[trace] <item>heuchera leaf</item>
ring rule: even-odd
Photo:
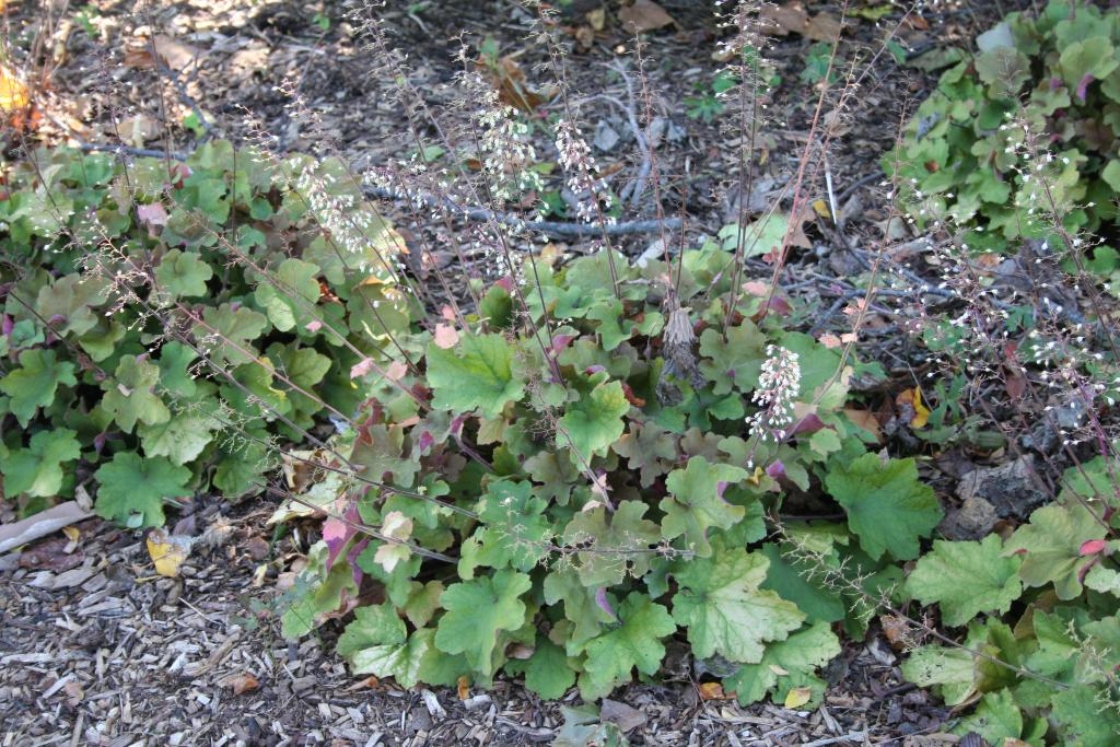
[[[1059,598],[1064,600],[1075,599],[1082,591],[1081,571],[1094,562],[1093,557],[1081,557],[1081,546],[1087,540],[1104,538],[1108,530],[1092,511],[1079,502],[1071,501],[1065,504],[1044,506],[1032,513],[1028,524],[1019,527],[1005,544],[1004,555],[1020,555],[1022,559],[1019,575],[1028,587],[1037,587],[1052,583]]]
[[[566,435],[572,450],[571,458],[575,464],[585,468],[595,456],[604,456],[611,445],[622,435],[624,428],[623,417],[629,410],[631,406],[619,381],[602,381],[576,402],[570,404],[559,422],[560,432]],[[564,444],[565,439],[558,433],[558,443]]]
[[[97,326],[101,314],[95,313],[93,309],[105,303],[108,298],[110,282],[106,279],[93,276],[84,277],[78,274],[71,274],[62,277],[40,290],[37,298],[36,311],[39,317],[47,321],[53,331],[60,335],[72,334],[79,337]]]
[[[444,652],[464,654],[472,669],[489,680],[495,670],[495,653],[501,641],[503,631],[517,630],[525,623],[526,607],[519,597],[530,589],[532,584],[528,575],[500,569],[491,577],[450,585],[440,599],[446,611],[438,624],[435,640],[437,646]]]
[[[10,497],[22,494],[34,497],[54,497],[62,487],[63,479],[62,464],[78,459],[80,455],[80,445],[75,431],[63,427],[52,430],[41,431],[32,437],[28,448],[15,450],[5,458],[0,468],[4,475],[4,492]]]
[[[387,603],[375,606],[361,607],[355,610],[355,619],[349,623],[338,641],[337,652],[350,662],[352,675],[371,674],[381,678],[392,677],[403,687],[412,687],[418,683],[423,656],[431,643],[430,638],[415,636],[410,640],[404,623],[398,615],[392,604]]]
[[[769,561],[761,553],[749,553],[741,548],[725,549],[718,543],[712,557],[688,561],[675,573],[680,589],[673,599],[673,615],[677,623],[688,630],[688,637],[696,657],[705,659],[717,654],[733,662],[754,663],[762,659],[765,642],[784,640],[790,632],[800,627],[806,616],[793,604],[782,599],[775,592],[759,589],[766,577]]]
[[[433,343],[427,347],[427,377],[434,394],[433,407],[461,412],[479,408],[485,417],[496,417],[508,403],[519,400],[524,392],[524,382],[515,378],[512,369],[512,344],[499,334],[475,335],[463,334],[457,349],[443,350]]]
[[[171,393],[185,397],[191,397],[196,393],[198,385],[191,373],[190,365],[199,356],[193,349],[177,341],[168,341],[161,348],[158,363],[160,370],[160,385]]]
[[[1101,702],[1107,699],[1110,694],[1103,686],[1080,685],[1055,693],[1052,702],[1053,707],[1052,716],[1063,728],[1062,732],[1067,744],[1089,747],[1111,747],[1116,744],[1120,730],[1120,717],[1115,707],[1101,706]]]
[[[1010,690],[1005,689],[984,694],[974,713],[963,718],[953,729],[953,733],[963,736],[973,731],[990,744],[1006,744],[1009,739],[1011,744],[1017,743],[1022,735],[1023,725],[1023,717]]]
[[[767,557],[770,562],[762,588],[770,589],[792,603],[806,615],[807,622],[835,622],[843,619],[847,608],[843,597],[830,588],[812,572],[822,565],[834,572],[839,564],[835,550],[823,550],[819,561],[800,558],[789,544],[766,543],[758,551]]]
[[[253,361],[259,354],[251,342],[260,336],[268,326],[268,320],[263,314],[244,306],[227,303],[217,308],[207,308],[203,315],[203,322],[195,325],[194,338],[206,352],[212,364],[219,367],[224,363],[236,366]]]
[[[916,465],[913,459],[890,460],[885,463],[877,454],[865,454],[846,465],[836,465],[827,475],[826,484],[830,493],[847,512],[849,528],[860,538],[862,549],[873,559],[878,559],[887,551],[897,560],[913,560],[919,553],[919,537],[928,537],[942,518],[942,511],[932,488],[919,482]]]
[[[499,480],[490,484],[485,495],[480,499],[477,511],[483,522],[462,545],[458,570],[461,577],[468,580],[473,578],[475,566],[481,565],[497,568],[510,567],[523,572],[529,572],[549,552],[552,523],[544,514],[547,505],[545,501],[533,495],[535,487],[528,481]]]
[[[975,664],[971,653],[961,648],[931,645],[927,645],[914,650],[902,665],[902,672],[906,679],[922,687],[939,685],[946,704],[951,706],[961,704],[972,691],[975,677]]]
[[[102,465],[95,474],[99,487],[94,511],[101,517],[134,527],[147,526],[162,526],[164,522],[163,503],[165,499],[190,496],[191,492],[187,485],[191,477],[191,471],[186,467],[175,465],[163,457],[144,459],[134,453],[123,452],[115,455],[112,460]]]
[[[938,540],[934,542],[933,551],[920,558],[906,583],[907,591],[925,605],[939,603],[943,622],[951,626],[962,626],[982,612],[1007,612],[1012,602],[1020,596],[1021,588],[1018,573],[1020,563],[1017,557],[1002,557],[1002,539],[993,533],[979,542],[951,542]]]
[[[298,578],[295,587],[285,594],[294,597],[289,607],[281,617],[281,635],[288,639],[301,637],[322,624],[326,619],[340,616],[350,611],[357,604],[358,586],[352,565],[348,562],[337,562],[327,570],[326,566],[327,546],[321,542],[314,545],[308,555],[308,566]]]
[[[207,283],[213,276],[213,270],[197,252],[183,252],[178,249],[171,249],[161,260],[155,271],[156,280],[162,290],[166,291],[173,299],[181,297],[198,297],[208,295]]]
[[[1105,78],[1120,65],[1115,49],[1110,39],[1106,36],[1096,36],[1082,41],[1074,42],[1062,49],[1058,64],[1064,80],[1069,88],[1079,90],[1081,103],[1085,102],[1084,82],[1086,78],[1098,80]]]
[[[651,550],[660,542],[662,535],[656,523],[643,518],[649,507],[641,501],[622,501],[611,515],[602,506],[576,514],[564,530],[563,539],[570,546],[588,547],[575,554],[578,562],[575,566],[582,584],[587,587],[619,585],[628,575],[641,578],[650,568]]]
[[[668,472],[675,463],[679,453],[676,436],[653,422],[642,423],[631,421],[628,432],[621,436],[611,447],[618,455],[627,459],[631,470],[640,469],[640,483],[643,488],[648,488],[659,478]]]
[[[587,644],[584,671],[578,680],[582,697],[586,700],[596,699],[608,695],[616,686],[629,682],[635,667],[643,674],[652,675],[656,673],[665,654],[665,648],[660,639],[676,632],[676,625],[666,608],[651,601],[648,596],[636,592],[629,595],[620,607],[618,614],[621,624],[616,628],[599,636]]]
[[[112,379],[107,379],[102,385],[107,390],[102,400],[102,408],[112,415],[119,426],[126,432],[131,432],[138,422],[153,425],[169,422],[171,415],[170,411],[158,395],[153,392],[159,377],[159,367],[134,355],[122,357]]]
[[[512,673],[524,672],[526,687],[546,700],[559,700],[575,682],[576,676],[573,664],[563,649],[543,636],[538,635],[533,654],[526,662],[511,661],[504,669]]]
[[[0,379],[0,390],[10,397],[8,408],[17,418],[22,427],[26,427],[39,407],[46,407],[53,402],[59,385],[75,386],[77,382],[74,374],[75,368],[73,364],[68,362],[56,363],[56,354],[53,350],[30,349],[22,352],[19,357],[20,367]]]
[[[321,269],[318,265],[295,258],[289,258],[281,262],[270,277],[262,280],[255,293],[256,302],[266,311],[269,320],[279,331],[289,331],[298,325],[304,326],[315,318],[314,308],[321,291],[318,278]]]
[[[727,330],[727,340],[716,328],[708,328],[701,333],[699,351],[703,359],[698,365],[705,378],[713,382],[713,393],[717,395],[729,394],[733,391],[748,392],[757,388],[762,365],[766,358],[767,338],[752,321],[745,320],[739,325]]]
[[[595,591],[585,586],[575,571],[568,568],[556,568],[545,576],[543,587],[544,597],[547,604],[552,605],[563,602],[565,619],[571,623],[571,632],[567,639],[566,648],[570,655],[578,654],[583,650],[587,642],[597,636],[605,624],[617,622],[616,617],[605,610],[596,602]]]
[[[218,423],[212,418],[200,415],[180,414],[163,423],[152,425],[140,425],[137,431],[147,456],[166,456],[175,464],[184,465],[198,457],[213,438],[213,431],[218,428]]]
[[[793,634],[785,640],[768,644],[760,661],[742,666],[730,677],[723,680],[724,690],[735,693],[740,704],[746,705],[760,701],[769,694],[773,694],[775,702],[781,702],[792,688],[807,687],[813,691],[813,701],[821,696],[825,688],[825,682],[815,676],[815,670],[825,665],[841,653],[839,641],[828,623],[820,622],[811,627]]]
[[[726,485],[744,480],[748,474],[745,470],[728,464],[712,464],[702,457],[692,457],[684,469],[678,469],[669,474],[666,484],[670,494],[658,504],[665,513],[662,530],[666,539],[685,536],[685,549],[695,552],[700,557],[708,557],[713,553],[706,534],[711,527],[728,528],[745,516],[745,507],[730,504],[722,497]]]

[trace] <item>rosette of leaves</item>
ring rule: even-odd
[[[900,147],[883,157],[884,168],[898,180],[903,205],[922,227],[932,220],[950,220],[964,231],[963,242],[976,250],[1003,251],[1021,238],[1050,239],[1051,247],[1064,247],[1056,238],[1056,222],[1072,234],[1083,230],[1107,237],[1114,236],[1120,187],[1120,162],[1116,158],[1120,129],[1120,12],[1089,2],[1055,0],[1038,13],[1014,13],[978,39],[979,49],[944,72],[934,93],[923,102],[907,127]],[[1107,276],[1120,265],[1114,245],[1096,247],[1093,265]]]
[[[341,163],[296,156],[280,161],[218,141],[206,144],[183,163],[145,158],[126,164],[110,156],[66,150],[38,151],[26,162],[10,165],[0,220],[8,230],[0,239],[0,462],[5,494],[25,515],[73,494],[78,475],[92,475],[97,513],[136,527],[162,524],[164,505],[211,488],[233,498],[261,487],[278,439],[305,440],[308,429],[328,415],[348,417],[360,399],[350,381],[350,368],[381,348],[390,333],[409,328],[411,303],[383,269],[401,244],[391,226],[366,204]],[[341,205],[363,240],[339,247],[336,239],[347,227],[324,228],[325,208]]]
[[[476,315],[397,339],[403,349],[419,351],[408,368],[385,361],[362,381],[366,400],[357,429],[335,437],[332,446],[355,468],[354,478],[340,490],[296,602],[283,617],[283,635],[298,638],[330,619],[351,615],[337,646],[357,673],[393,678],[402,685],[455,683],[461,676],[484,686],[500,673],[519,675],[542,697],[558,698],[575,685],[586,699],[602,697],[634,677],[658,674],[670,639],[679,639],[745,703],[768,697],[796,704],[819,701],[825,686],[816,671],[840,651],[834,622],[859,633],[866,623],[852,600],[886,583],[892,563],[913,558],[942,515],[932,491],[918,482],[915,463],[865,453],[866,434],[849,421],[843,410],[852,366],[839,352],[785,328],[781,312],[762,313],[767,297],[729,293],[731,254],[713,245],[681,255],[679,269],[656,262],[633,268],[622,255],[595,254],[559,268],[538,261],[520,287],[505,279],[489,288]],[[745,426],[770,343],[798,353],[801,371],[794,435],[777,440]],[[665,359],[664,281],[671,276],[695,337],[686,355],[676,350],[674,374]],[[828,501],[844,521],[796,520],[817,499]],[[721,328],[732,302],[731,324]]]

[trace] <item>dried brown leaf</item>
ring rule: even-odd
[[[619,9],[618,16],[624,30],[633,34],[639,34],[676,24],[675,20],[659,5],[651,0],[636,0],[632,5]]]

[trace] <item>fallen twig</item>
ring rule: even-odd
[[[418,200],[429,207],[447,209],[455,216],[473,221],[484,222],[495,222],[557,237],[579,237],[605,234],[609,236],[657,232],[663,230],[679,230],[682,224],[680,218],[654,219],[602,225],[547,221],[527,221],[515,214],[495,211],[483,208],[463,206],[449,199],[427,194],[409,195],[387,188],[364,186],[363,193],[368,197],[382,199],[409,199]]]
[[[0,527],[0,553],[6,552],[53,533],[65,527],[93,516],[92,512],[85,510],[75,501],[68,501],[26,519]]]

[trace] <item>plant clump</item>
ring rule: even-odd
[[[1120,266],[1116,243],[1117,196],[1120,192],[1120,162],[1116,157],[1120,134],[1120,13],[1083,2],[1055,0],[1038,13],[1014,12],[977,40],[978,52],[964,57],[942,74],[936,90],[922,103],[905,130],[902,144],[883,158],[884,167],[898,182],[903,203],[922,228],[944,219],[963,229],[962,243],[977,251],[1005,251],[1028,239],[1048,240],[1053,247],[1065,246],[1050,215],[1060,216],[1060,228],[1072,235],[1085,231],[1104,240],[1095,253],[1097,269],[1107,277]]]

